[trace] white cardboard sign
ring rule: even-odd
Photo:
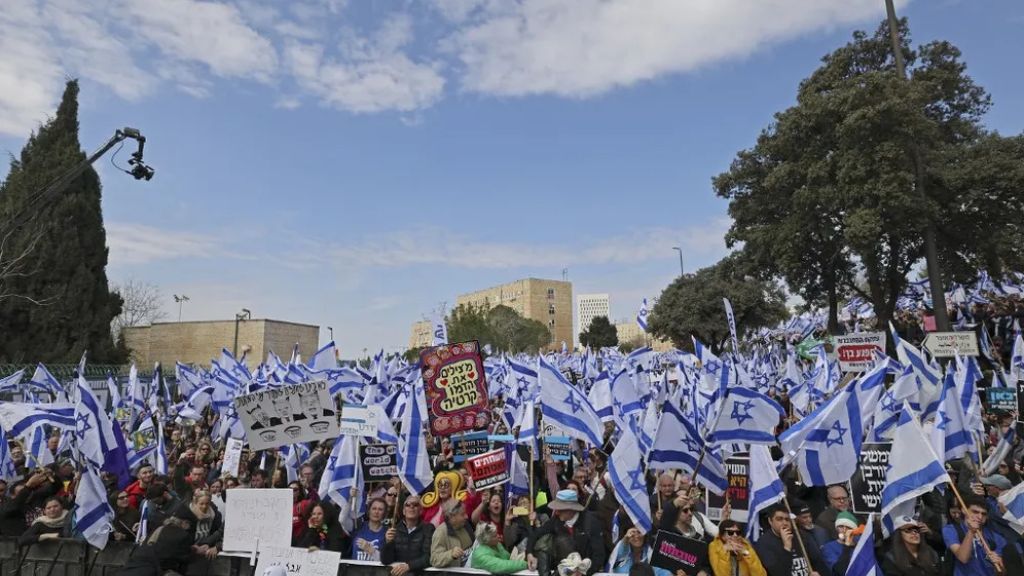
[[[231,437],[226,440],[224,460],[223,460],[221,471],[222,476],[230,476],[237,477],[241,459],[241,454],[244,442],[243,440]]]
[[[351,404],[343,405],[339,433],[343,435],[365,436],[376,437],[378,430],[378,419],[380,415],[381,407],[377,405],[366,406]]]
[[[250,448],[254,450],[263,450],[284,445],[337,438],[338,434],[338,423],[333,401],[326,381],[315,381],[301,384],[256,392],[235,398],[234,402],[240,419],[246,431],[246,435]]]
[[[285,568],[288,576],[336,576],[341,558],[339,552],[320,550],[310,552],[306,549],[300,548],[264,545],[261,543],[259,547],[259,556],[253,576],[262,576],[267,569],[273,566],[281,566]]]
[[[293,504],[291,489],[232,489],[225,503],[223,549],[232,552],[252,552],[258,546],[270,546],[289,547],[291,542]]]

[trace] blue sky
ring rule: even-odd
[[[148,137],[147,160],[158,170],[152,183],[137,183],[101,161],[112,283],[132,277],[159,285],[171,320],[178,316],[172,294],[186,294],[185,319],[229,318],[243,306],[259,317],[298,321],[332,327],[344,357],[407,345],[410,324],[461,293],[528,276],[559,278],[566,267],[576,293],[610,293],[613,318],[631,317],[643,296],[655,296],[679,272],[674,246],[683,246],[688,270],[712,264],[726,253],[722,237],[729,224],[725,204],[711,192],[710,178],[727,168],[736,151],[750,146],[775,111],[792,104],[797,83],[856,29],[873,29],[884,16],[884,0],[420,0],[326,0],[210,2],[180,0],[15,0],[0,13],[0,146],[17,153],[29,131],[55,107],[65,75],[82,78],[82,145],[92,150],[120,126],[137,126]],[[987,124],[1008,134],[1024,128],[1024,86],[1018,55],[1024,53],[1024,6],[1014,0],[896,2],[918,41],[947,38],[962,49],[971,73],[995,98]]]

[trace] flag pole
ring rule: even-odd
[[[951,480],[948,484],[952,490],[957,500],[963,511],[964,518],[966,519],[968,511],[959,491],[953,482]],[[987,554],[993,553],[982,533],[981,538],[980,539],[976,533],[975,538],[980,540]]]
[[[535,511],[534,480],[534,450],[533,441],[531,441],[528,446],[529,450],[529,491],[530,509],[531,513]]]
[[[798,542],[803,556],[806,562],[807,562],[808,570],[813,572],[813,568],[806,549],[805,545],[801,536],[789,503],[788,498],[784,495],[782,499],[790,518],[790,523],[794,531],[794,537]]]

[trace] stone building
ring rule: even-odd
[[[560,349],[563,340],[569,349],[573,349],[575,338],[573,332],[573,303],[571,282],[532,278],[528,278],[458,296],[456,305],[471,304],[491,308],[501,305],[509,306],[523,317],[539,321],[550,329],[553,335],[551,349]]]
[[[413,323],[409,343],[409,349],[416,349],[433,346],[433,339],[432,326],[430,321],[424,320]]]
[[[220,358],[222,348],[233,349],[236,322],[232,320],[216,321],[158,322],[149,326],[129,327],[124,329],[126,345],[131,351],[131,359],[139,366],[152,366],[157,362],[166,367],[173,367],[176,361],[188,364],[197,364],[208,367],[211,360]],[[248,366],[253,367],[266,359],[268,353],[271,349],[286,362],[291,356],[293,347],[298,343],[300,353],[304,361],[317,351],[319,340],[319,326],[265,319],[252,319],[238,322],[238,355],[247,350]]]
[[[576,326],[575,334],[577,338],[580,333],[588,330],[594,318],[604,316],[610,320],[610,302],[608,294],[577,295]]]

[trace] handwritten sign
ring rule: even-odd
[[[844,372],[865,372],[873,366],[879,353],[885,354],[886,336],[885,332],[867,332],[835,336],[835,346],[840,368]]]
[[[543,440],[549,456],[555,461],[568,461],[571,455],[570,438],[563,436],[546,436]]]
[[[680,570],[689,576],[696,576],[698,570],[708,565],[708,547],[706,543],[677,534],[659,530],[652,552],[650,564],[656,568],[663,568],[673,574]]]
[[[472,433],[455,435],[451,439],[452,461],[457,463],[465,460],[467,456],[471,457],[485,453],[490,449],[490,443],[486,430]]]
[[[262,450],[287,444],[302,443],[317,440],[335,439],[339,434],[338,420],[332,398],[326,381],[314,381],[306,383],[252,393],[235,398],[234,404],[246,432],[246,437],[252,450]]]
[[[927,351],[936,358],[953,358],[958,352],[960,356],[976,356],[980,355],[977,334],[973,332],[930,332],[926,336],[922,344]]]
[[[433,436],[446,436],[487,426],[492,421],[488,408],[488,396],[484,370],[477,340],[455,344],[438,346],[423,350],[420,357],[428,407],[431,415],[430,424]]]
[[[343,406],[339,432],[343,435],[365,436],[376,437],[378,430],[378,425],[381,409],[380,405],[367,406],[351,404],[347,404]]]
[[[222,464],[221,473],[224,476],[230,476],[237,477],[239,468],[244,441],[240,439],[230,437],[226,440],[224,459]]]
[[[398,474],[397,455],[397,444],[373,444],[371,445],[360,445],[360,459],[364,482],[383,482]]]
[[[853,511],[860,514],[880,513],[882,508],[881,499],[881,493],[886,483],[886,476],[892,443],[864,443],[861,450],[859,466],[850,481]]]
[[[252,552],[257,545],[289,547],[291,542],[292,499],[291,489],[246,489],[232,491],[225,504],[225,524],[223,542],[223,549],[232,552]]]
[[[288,576],[336,576],[341,558],[339,552],[320,550],[311,552],[303,548],[299,548],[265,545],[261,542],[259,546],[259,556],[253,576],[262,576],[268,568],[275,566],[284,567]]]
[[[741,529],[745,529],[745,525],[748,521],[750,496],[749,489],[749,455],[744,454],[731,456],[724,462],[727,473],[729,499],[731,510],[730,518],[741,525]],[[707,508],[707,517],[715,522],[722,519],[722,513],[725,502],[725,495],[721,496],[708,492],[706,496]]]
[[[469,458],[470,471],[474,487],[477,491],[507,483],[510,478],[509,467],[505,450],[502,448]]]

